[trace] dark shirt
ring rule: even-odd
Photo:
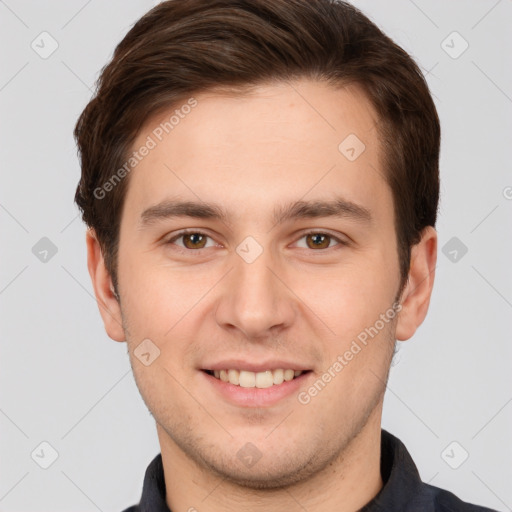
[[[381,428],[381,474],[384,485],[378,494],[358,512],[488,512],[497,512],[494,510],[464,502],[450,492],[422,482],[416,467],[404,444],[397,438]],[[171,512],[167,506],[165,499],[166,493],[161,453],[151,461],[146,471],[140,504],[131,507],[122,512]]]

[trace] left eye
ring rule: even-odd
[[[299,240],[306,239],[306,248],[326,249],[329,248],[331,241],[335,241],[338,243],[335,245],[345,244],[342,240],[327,233],[317,232],[311,232],[303,235]],[[308,242],[311,241],[311,244]]]
[[[182,245],[176,244],[180,247],[191,250],[207,248],[207,239],[212,238],[202,232],[194,231],[182,232],[167,241],[168,244],[173,244],[178,240],[183,239],[184,243]],[[347,245],[344,241],[327,233],[319,232],[314,232],[304,233],[298,240],[306,239],[306,248],[315,249],[327,249],[331,247],[331,242],[335,241],[337,245]]]

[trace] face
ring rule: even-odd
[[[122,321],[134,375],[142,397],[155,418],[162,449],[177,454],[232,481],[257,488],[278,486],[304,479],[330,465],[369,422],[380,423],[382,399],[395,340],[396,314],[392,309],[400,282],[392,194],[384,179],[374,110],[358,88],[335,89],[322,83],[303,80],[290,85],[282,84],[263,86],[248,95],[231,96],[209,93],[193,96],[197,102],[166,135],[156,130],[180,105],[147,124],[134,143],[134,150],[147,143],[149,135],[156,144],[131,172],[121,223],[118,268]]]

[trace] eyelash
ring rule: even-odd
[[[311,251],[320,253],[325,252],[330,249],[343,247],[349,245],[347,242],[327,232],[315,230],[304,232],[298,240],[300,240],[305,237],[309,235],[315,234],[320,235],[327,235],[332,240],[334,240],[339,243],[333,247],[330,247],[316,251],[312,248]],[[174,245],[174,241],[179,239],[188,234],[197,234],[205,236],[213,240],[214,239],[202,231],[191,229],[183,230],[174,235],[172,238],[166,241],[166,244],[170,245]],[[199,253],[203,250],[209,248],[192,249],[176,246],[176,247],[179,252],[186,253],[190,254],[195,252]]]

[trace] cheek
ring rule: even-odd
[[[341,334],[334,343],[324,345],[325,361],[318,379],[305,391],[315,396],[313,403],[319,415],[322,410],[331,410],[330,414],[338,416],[340,422],[352,418],[356,421],[365,410],[371,410],[385,388],[386,376],[390,366],[390,361],[394,344],[394,321],[391,317],[385,322],[379,319],[368,322],[365,326],[353,328],[353,334],[347,331],[340,325]],[[323,386],[318,380],[329,382]]]
[[[190,272],[184,272],[156,263],[149,253],[137,256],[124,256],[124,260],[119,262],[119,276],[122,299],[122,305],[131,331],[143,336],[161,338],[184,316],[191,313],[193,306],[205,292],[206,283]]]
[[[169,426],[174,424],[177,418],[182,418],[187,410],[190,406],[188,393],[184,393],[175,376],[176,374],[174,368],[169,367],[168,361],[163,361],[163,356],[158,357],[150,366],[144,366],[131,351],[130,356],[135,381],[141,397],[151,413],[159,423]],[[176,411],[180,411],[179,415]]]
[[[354,264],[340,266],[327,272],[319,272],[315,274],[298,273],[292,287],[295,292],[305,303],[304,314],[310,316],[312,310],[327,326],[326,335],[342,344],[358,335],[362,330],[374,324],[377,319],[391,307],[394,297],[393,293],[398,284],[395,280],[394,271],[389,272],[384,257],[366,259]]]
[[[174,384],[166,369],[173,375],[181,374],[190,366],[193,352],[196,347],[195,340],[199,338],[198,333],[204,322],[204,317],[213,310],[210,292],[219,278],[211,272],[204,275],[196,271],[181,271],[149,262],[141,262],[137,266],[135,261],[130,266],[132,270],[124,275],[125,285],[122,297],[122,311],[127,330],[127,339],[133,368],[141,366],[136,356],[142,351],[142,341],[148,339],[157,347],[153,349],[158,355],[154,365],[161,367],[154,370],[171,388]],[[154,374],[141,367],[137,374],[142,382],[146,382],[146,389],[157,389],[158,379],[153,382]]]

